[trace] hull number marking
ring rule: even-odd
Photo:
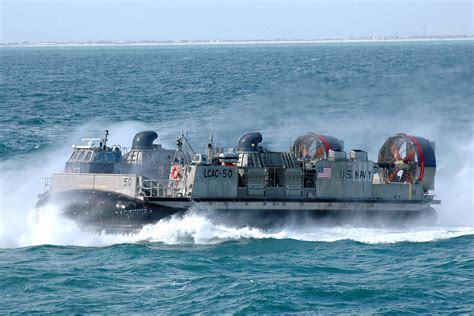
[[[132,181],[131,177],[127,177],[123,178],[123,186],[126,187],[130,186],[132,185]]]
[[[202,171],[204,172],[204,178],[220,178],[218,177],[227,178],[231,178],[233,174],[233,173],[232,169],[206,169]]]

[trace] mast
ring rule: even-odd
[[[106,148],[109,134],[109,131],[107,130],[105,130],[105,136],[103,140],[103,146],[104,150]]]

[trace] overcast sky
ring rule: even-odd
[[[207,1],[197,0],[153,1],[149,0],[127,1],[85,0],[65,1],[25,1],[0,0],[0,41],[56,41],[79,40],[182,40],[235,39],[310,39],[337,38],[351,36],[400,35],[473,35],[473,1],[431,1],[381,0],[377,1],[279,0],[231,0]]]

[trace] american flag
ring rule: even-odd
[[[331,178],[331,167],[319,167],[317,173],[318,178],[329,179]]]

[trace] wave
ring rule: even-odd
[[[0,144],[0,157],[2,157],[4,153],[8,153],[12,151],[13,149],[13,148],[5,144],[1,143]]]
[[[252,227],[237,227],[213,223],[212,218],[191,212],[181,218],[177,217],[162,221],[156,224],[147,226],[134,236],[140,240],[172,244],[187,243],[206,244],[231,240],[248,239],[263,239],[267,238],[276,239],[290,239],[302,241],[323,242],[333,242],[343,240],[350,240],[369,244],[407,242],[426,242],[469,235],[474,235],[474,228],[468,227],[431,227],[417,226],[403,229],[362,227],[349,224],[342,226],[335,226],[320,224],[314,222],[300,226],[290,224],[267,229]]]
[[[160,243],[172,245],[183,245],[196,244],[201,245],[216,244],[228,241],[234,241],[250,239],[287,239],[312,242],[335,242],[343,240],[349,240],[369,244],[381,244],[407,242],[429,242],[463,236],[474,235],[474,227],[411,226],[402,228],[386,227],[363,227],[350,224],[333,226],[316,222],[312,222],[302,225],[289,224],[276,227],[264,228],[245,226],[244,227],[216,222],[211,213],[202,214],[193,210],[189,211],[183,216],[175,216],[144,227],[135,233],[123,234],[106,234],[105,231],[98,233],[84,231],[73,222],[61,216],[60,212],[52,206],[48,206],[35,210],[30,210],[25,230],[16,234],[9,231],[7,227],[0,226],[0,247],[22,247],[48,244],[103,247],[123,243]]]
[[[40,118],[28,118],[30,119],[26,119],[18,121],[18,125],[25,126],[38,126],[45,125],[46,123],[46,121]]]

